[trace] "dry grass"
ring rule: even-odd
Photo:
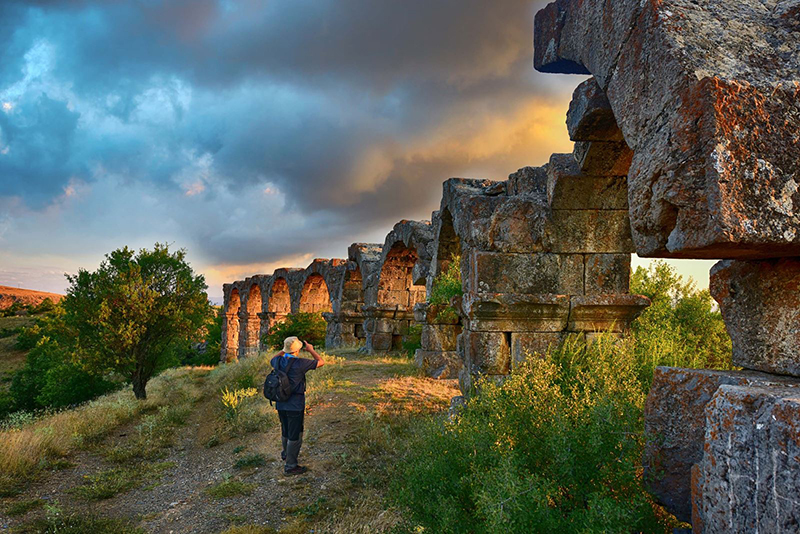
[[[72,453],[96,443],[113,430],[141,415],[156,411],[161,407],[197,400],[204,392],[193,378],[209,374],[209,368],[196,367],[167,370],[148,384],[148,400],[137,401],[128,389],[109,394],[76,408],[40,418],[20,428],[0,432],[0,472],[4,474],[0,481],[0,486],[12,484],[33,474],[37,469],[45,467],[53,460],[67,456]]]
[[[281,534],[316,532],[347,533],[389,532],[403,520],[399,511],[386,506],[383,494],[396,451],[420,416],[446,409],[452,396],[457,394],[454,381],[437,381],[422,377],[409,359],[403,356],[366,356],[349,350],[323,356],[327,365],[308,375],[307,404],[312,423],[317,427],[312,440],[342,448],[319,464],[320,469],[331,470],[323,500],[299,499],[302,503],[281,527]],[[157,458],[170,444],[168,428],[179,426],[191,411],[203,424],[196,430],[198,444],[219,444],[244,438],[245,433],[262,431],[278,422],[275,409],[259,395],[244,400],[238,410],[235,427],[224,415],[221,393],[225,389],[260,387],[269,368],[271,353],[216,368],[183,368],[168,370],[149,382],[147,402],[136,401],[128,390],[107,395],[70,411],[41,418],[14,431],[0,432],[0,471],[16,484],[41,468],[88,447],[120,465],[86,484],[87,499],[102,498],[130,488],[114,486],[129,462]],[[216,500],[247,495],[254,487],[238,477],[227,477],[206,489],[206,494]],[[264,464],[263,455],[255,453],[240,458],[231,468],[240,469],[245,481],[252,468]],[[225,534],[268,534],[276,530],[256,525],[238,525],[226,530]],[[130,427],[124,440],[109,434],[122,425]],[[235,454],[244,450],[243,445],[233,448]],[[353,436],[343,442],[341,435]]]
[[[375,534],[391,532],[396,526],[402,522],[402,517],[396,509],[383,507],[384,497],[373,490],[367,490],[353,504],[330,515],[317,531],[332,534]]]
[[[426,414],[443,410],[447,408],[452,397],[458,394],[455,390],[457,381],[453,380],[443,380],[437,381],[422,377],[406,376],[391,379],[381,382],[372,394],[376,412],[380,415],[401,414]]]

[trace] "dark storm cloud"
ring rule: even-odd
[[[0,30],[9,37],[0,41],[0,99],[10,107],[0,111],[0,196],[16,196],[36,210],[62,196],[71,184],[146,184],[159,199],[148,205],[131,203],[131,209],[173,210],[169,216],[183,225],[181,231],[212,261],[231,263],[271,261],[279,240],[269,221],[261,231],[219,232],[220,224],[241,224],[248,216],[279,218],[294,211],[306,218],[294,226],[298,244],[283,248],[283,254],[310,252],[339,236],[353,235],[402,217],[427,217],[437,204],[442,180],[457,173],[480,172],[497,179],[540,156],[535,141],[544,153],[550,140],[525,128],[525,120],[543,119],[532,111],[532,103],[562,102],[567,88],[579,82],[534,74],[531,65],[532,14],[545,3],[516,0],[333,1],[327,0],[247,1],[220,0],[114,2],[78,0],[70,2],[4,2],[0,10]],[[256,213],[257,201],[235,206],[230,198],[274,187],[283,199],[268,213]],[[495,146],[490,142],[508,130],[517,132]]]

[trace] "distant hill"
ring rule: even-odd
[[[14,302],[19,302],[23,305],[37,305],[47,298],[51,299],[55,303],[59,302],[64,296],[59,294],[38,291],[0,285],[0,310],[5,309],[13,305]]]

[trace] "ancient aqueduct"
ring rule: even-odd
[[[553,155],[545,166],[520,169],[503,182],[454,178],[444,182],[441,205],[429,221],[400,221],[381,244],[352,244],[347,259],[315,260],[306,269],[285,269],[224,285],[223,356],[229,359],[258,352],[260,335],[291,312],[322,311],[328,323],[327,347],[362,344],[372,352],[396,349],[412,323],[422,323],[422,346],[416,362],[434,377],[458,376],[466,393],[477,376],[507,376],[524,356],[543,351],[570,332],[590,338],[603,330],[620,333],[648,304],[647,298],[628,294],[631,252],[647,257],[721,259],[712,270],[711,290],[721,309],[734,345],[733,361],[745,370],[731,372],[658,368],[645,411],[650,440],[644,460],[654,495],[678,517],[693,524],[695,532],[800,532],[800,303],[800,0],[557,0],[535,15],[534,66],[542,72],[593,75],[576,89],[566,117],[574,153]],[[463,291],[457,320],[441,322],[425,300],[433,279],[455,254],[460,254]]]

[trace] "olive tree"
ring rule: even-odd
[[[116,372],[131,381],[136,399],[145,399],[147,383],[177,343],[201,337],[210,311],[204,276],[195,274],[185,258],[185,250],[170,252],[168,246],[156,243],[153,250],[142,249],[137,253],[127,247],[109,253],[96,271],[80,270],[77,275],[67,276],[70,286],[62,303],[67,324],[73,328],[77,336],[77,348],[73,356],[81,366],[92,372]]]

